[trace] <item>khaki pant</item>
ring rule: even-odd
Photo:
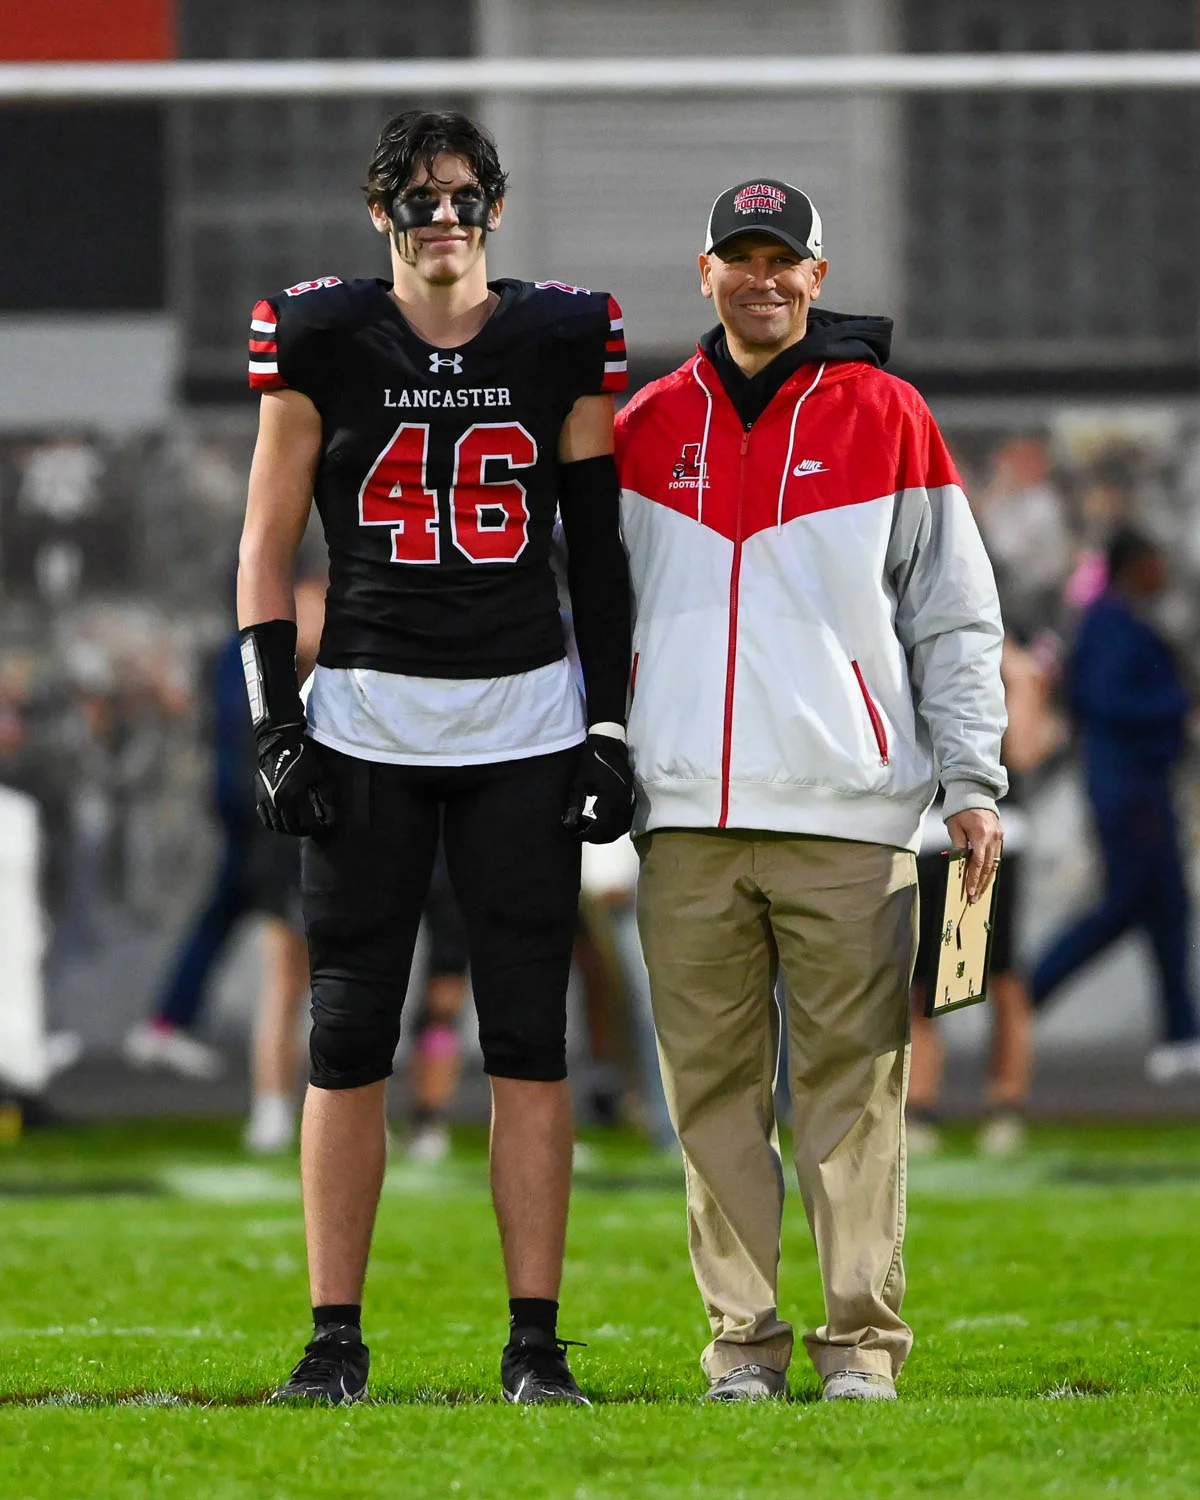
[[[777,1277],[784,1187],[773,1101],[777,1057],[773,1029],[773,986],[780,967],[786,983],[789,1072],[798,1181],[819,1257],[826,1321],[804,1339],[820,1375],[845,1368],[896,1377],[911,1346],[911,1332],[899,1315],[904,1291],[905,1150],[903,1116],[908,1064],[908,996],[916,945],[916,874],[913,854],[878,844],[756,832],[665,830],[642,836],[638,912],[668,1102],[685,1154],[690,1256],[714,1335],[700,1362],[711,1379],[749,1361],[783,1371],[792,1357],[793,1333],[777,1312]]]

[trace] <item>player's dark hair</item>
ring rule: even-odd
[[[1107,563],[1108,575],[1111,582],[1118,582],[1130,567],[1143,558],[1160,554],[1162,549],[1150,536],[1132,527],[1122,526],[1114,533],[1107,546]]]
[[[437,157],[443,153],[458,156],[466,162],[490,205],[505,195],[507,175],[502,169],[494,140],[487,130],[458,111],[407,110],[395,116],[384,125],[370,161],[365,191],[369,203],[379,203],[389,210],[395,195],[407,186],[421,166],[431,178]]]

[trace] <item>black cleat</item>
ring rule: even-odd
[[[586,1406],[591,1404],[577,1385],[567,1364],[566,1351],[572,1342],[557,1339],[536,1329],[524,1329],[511,1339],[502,1354],[501,1373],[504,1399],[515,1404],[565,1403]]]
[[[369,1351],[362,1341],[360,1330],[350,1325],[330,1325],[320,1329],[305,1350],[305,1355],[292,1371],[288,1381],[274,1392],[270,1401],[339,1405],[353,1404],[366,1398],[368,1389]]]

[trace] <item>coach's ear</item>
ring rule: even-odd
[[[811,301],[819,298],[823,281],[827,272],[829,263],[824,259],[813,261],[804,262],[809,268],[809,294]]]
[[[702,252],[698,257],[698,264],[700,276],[700,288],[703,296],[708,299],[712,299],[713,294],[711,285],[710,272],[711,257]]]

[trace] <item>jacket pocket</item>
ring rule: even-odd
[[[882,717],[870,693],[857,660],[852,660],[851,664],[871,725],[879,753],[881,766],[889,765],[889,749],[886,728]]]

